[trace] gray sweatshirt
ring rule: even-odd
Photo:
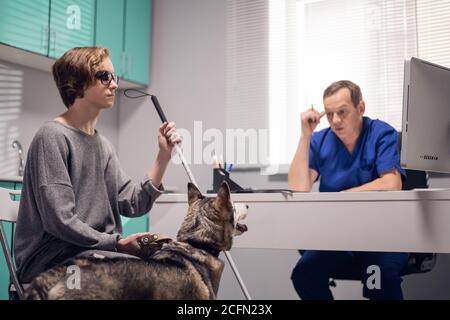
[[[131,217],[141,216],[150,210],[154,201],[162,192],[154,187],[148,177],[139,185],[134,184],[121,168],[113,145],[96,131],[94,135],[89,135],[80,130],[67,126],[55,121],[49,121],[44,124],[36,134],[30,146],[25,169],[15,239],[15,254],[19,277],[23,281],[27,281],[49,267],[71,248],[94,249],[109,251],[116,251],[116,243],[122,231],[120,215]]]

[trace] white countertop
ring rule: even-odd
[[[0,182],[22,182],[23,178],[22,176],[0,176]]]

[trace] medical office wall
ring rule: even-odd
[[[150,36],[151,14],[151,0],[38,0],[34,1],[26,0],[0,0],[0,46],[6,46],[11,50],[1,50],[0,59],[48,71],[53,60],[59,57],[70,48],[78,46],[91,46],[95,45],[108,47],[111,52],[113,62],[120,77],[125,81],[122,87],[148,86],[149,82],[148,68],[150,59]]]

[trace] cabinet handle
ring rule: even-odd
[[[50,51],[52,51],[54,56],[56,55],[56,31],[51,31],[50,34],[50,38],[53,38],[52,43],[53,44],[50,48]]]
[[[127,67],[128,74],[128,78],[130,78],[130,74],[132,74],[132,57],[128,57],[128,69]]]
[[[125,69],[124,74],[124,78],[128,79],[129,77],[128,60],[128,54],[126,53],[124,53],[124,65]]]
[[[49,34],[49,28],[46,26],[42,26],[41,31],[41,50],[42,48],[45,52],[45,54],[48,54],[48,50]]]
[[[125,58],[125,53],[123,52],[121,52],[121,74],[124,78],[126,73],[124,60]]]

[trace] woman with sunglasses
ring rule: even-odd
[[[134,234],[122,239],[122,228],[120,216],[137,217],[147,213],[156,199],[162,192],[162,179],[171,156],[174,145],[181,142],[173,122],[160,125],[158,138],[159,152],[144,179],[138,184],[134,184],[121,168],[113,145],[95,129],[100,112],[113,106],[119,80],[116,75],[107,48],[83,47],[70,49],[54,63],[52,70],[55,82],[67,111],[44,124],[36,134],[30,146],[25,170],[15,240],[15,254],[20,282],[29,282],[40,273],[75,256],[93,256],[111,258],[136,258],[140,251],[138,240],[148,233]]]

